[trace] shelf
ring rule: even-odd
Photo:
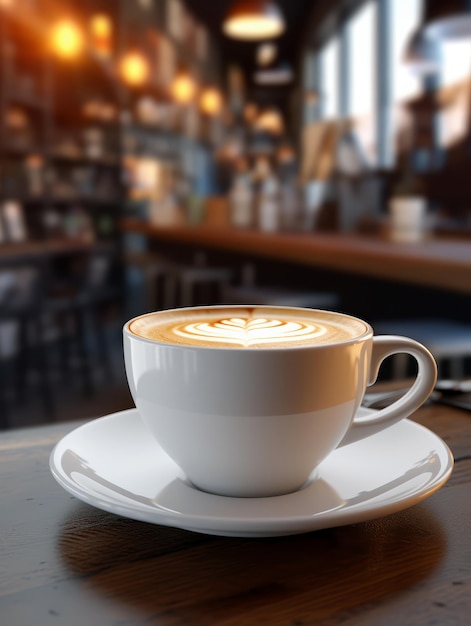
[[[18,91],[14,91],[10,92],[7,91],[4,95],[4,100],[9,104],[13,104],[32,109],[37,110],[44,111],[48,111],[50,107],[49,104],[44,97],[42,97],[32,94],[23,93]]]
[[[45,205],[62,205],[79,204],[94,208],[114,208],[118,206],[121,207],[123,201],[122,197],[103,199],[85,196],[85,197],[76,196],[68,198],[59,198],[48,195],[35,196],[16,194],[11,194],[0,192],[0,202],[14,199],[20,203],[26,205],[42,204]]]
[[[168,39],[175,57],[175,68],[184,57],[194,65],[199,65],[199,76],[206,75],[204,62],[187,52],[181,40],[177,42],[169,32],[165,17],[165,2],[154,3],[149,13],[124,2],[111,2],[109,10],[115,32],[112,60],[104,60],[95,54],[88,42],[84,47],[78,63],[69,63],[45,48],[50,26],[60,3],[36,2],[29,8],[30,2],[6,3],[12,6],[0,9],[0,66],[0,117],[4,117],[7,107],[23,108],[25,131],[7,132],[5,123],[0,129],[0,200],[16,199],[23,207],[25,220],[35,234],[46,232],[43,219],[50,207],[61,216],[76,204],[94,223],[109,227],[110,238],[117,241],[119,219],[129,198],[121,172],[125,171],[124,158],[133,156],[158,160],[174,167],[187,146],[206,143],[204,138],[186,136],[183,121],[177,110],[173,116],[154,118],[162,122],[157,125],[135,121],[125,122],[122,113],[128,109],[134,114],[139,99],[146,95],[155,98],[158,103],[173,103],[158,67],[158,38],[160,33]],[[125,50],[131,47],[130,38],[134,16],[140,12],[147,19],[139,21],[138,42],[153,67],[153,84],[133,89],[124,85],[117,74],[117,61]],[[42,157],[42,186],[33,187],[25,161],[32,153]],[[96,101],[111,105],[112,109],[102,110],[85,106]],[[104,148],[96,151],[97,160],[85,155],[94,153],[88,146],[95,142]],[[91,7],[86,3],[76,9],[84,17],[90,13]],[[125,154],[124,141],[129,135],[133,146]],[[92,128],[99,130],[97,137],[89,136],[86,131]],[[53,245],[70,247],[78,245],[75,241]],[[87,118],[86,113],[99,116],[102,112],[104,119]],[[46,251],[50,242],[43,242],[37,246]],[[101,196],[88,192],[94,188],[102,192]],[[158,25],[148,18],[159,15]],[[30,191],[40,190],[41,195],[28,195]],[[163,114],[173,112],[162,109]],[[10,119],[10,129],[15,125]]]
[[[75,204],[79,205],[79,204],[94,208],[92,207],[103,208],[112,208],[122,204],[122,198],[118,197],[114,199],[104,199],[89,197],[88,196],[82,197],[79,196],[67,198],[57,198],[50,195],[48,202],[55,205]]]
[[[13,200],[17,201],[21,204],[29,204],[27,205],[36,204],[47,204],[50,200],[44,196],[35,196],[16,194],[11,194],[0,192],[0,203],[9,200]]]
[[[0,264],[17,260],[33,259],[37,258],[59,256],[91,251],[91,250],[106,251],[111,251],[117,248],[118,244],[115,242],[95,240],[91,242],[78,239],[61,237],[59,238],[44,240],[31,240],[15,243],[3,243],[0,247]]]
[[[94,166],[104,168],[121,168],[122,163],[120,157],[105,159],[95,159],[84,156],[70,157],[65,155],[53,154],[50,158],[51,162],[59,165],[76,166]]]
[[[45,152],[44,148],[39,145],[32,145],[25,148],[21,148],[7,145],[4,145],[0,150],[0,154],[3,158],[22,159],[26,158],[32,154],[39,155],[45,157]]]

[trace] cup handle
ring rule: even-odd
[[[368,386],[376,381],[381,364],[388,357],[400,353],[407,353],[416,359],[418,367],[417,375],[412,385],[404,395],[383,409],[373,411],[368,415],[354,418],[350,428],[338,446],[346,445],[377,433],[411,415],[424,403],[433,391],[437,377],[437,366],[434,358],[428,349],[420,343],[412,339],[406,337],[390,335],[382,335],[373,337],[373,345],[370,368],[370,375]]]

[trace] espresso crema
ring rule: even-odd
[[[327,344],[345,341],[364,335],[368,329],[367,325],[360,320],[335,313],[272,307],[223,307],[180,309],[169,311],[162,311],[137,318],[130,323],[129,328],[134,335],[160,342],[193,346],[247,348],[273,348]]]

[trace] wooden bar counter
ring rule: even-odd
[[[356,235],[314,232],[304,233],[263,233],[253,230],[238,230],[234,228],[217,226],[191,226],[187,225],[163,227],[153,226],[139,219],[129,218],[122,221],[121,227],[124,232],[141,233],[156,242],[177,243],[209,249],[245,254],[268,259],[283,260],[304,265],[358,274],[369,277],[391,280],[466,294],[471,294],[471,239],[443,238],[431,238],[416,244],[395,243],[376,235]]]
[[[0,432],[0,625],[5,626],[107,626],[156,624],[197,626],[266,624],[272,626],[314,625],[375,626],[465,626],[471,614],[471,412],[432,404],[419,410],[413,418],[438,434],[450,446],[455,458],[455,469],[445,486],[411,508],[378,519],[288,537],[249,539],[211,536],[135,521],[95,509],[68,494],[53,480],[47,463],[53,445],[79,423],[67,423]]]

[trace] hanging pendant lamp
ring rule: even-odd
[[[471,0],[426,0],[424,8],[424,29],[427,35],[441,39],[457,39],[471,37]]]
[[[260,40],[274,38],[279,36],[285,31],[285,21],[282,13],[279,7],[275,2],[268,0],[236,0],[230,9],[223,23],[223,32],[228,36],[232,38],[246,40]]]

